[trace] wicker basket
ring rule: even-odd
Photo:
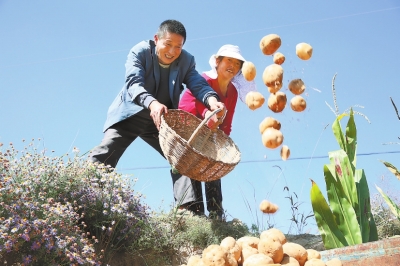
[[[159,139],[162,150],[169,163],[183,175],[187,176],[192,179],[206,182],[220,179],[234,169],[240,160],[240,152],[235,144],[230,137],[220,130],[212,131],[205,125],[208,119],[201,120],[192,114],[182,110],[177,110],[168,110],[168,113],[162,116],[159,134]]]

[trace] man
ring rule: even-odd
[[[196,71],[194,57],[182,48],[186,40],[186,30],[180,22],[175,20],[166,20],[160,24],[158,31],[155,35],[153,40],[143,41],[134,46],[130,51],[126,63],[125,84],[109,108],[104,128],[104,135],[101,144],[92,149],[89,159],[93,162],[103,163],[115,168],[120,158],[128,146],[138,137],[142,139],[164,156],[159,143],[158,137],[162,114],[167,113],[169,108],[177,109],[180,95],[184,88],[182,84],[186,85],[195,97],[211,110],[223,109],[218,113],[222,115],[226,110],[224,104],[219,101],[218,94],[212,89],[201,75]],[[185,188],[181,188],[179,183],[173,177],[173,187],[175,200],[185,198]],[[187,206],[185,200],[178,203],[183,206]]]

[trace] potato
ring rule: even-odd
[[[243,246],[240,260],[238,262],[242,264],[244,264],[247,260],[250,257],[255,254],[259,254],[259,252],[257,248],[251,247],[247,245]]]
[[[201,257],[198,255],[192,255],[188,260],[187,262],[187,266],[197,266],[200,261],[201,261]]]
[[[247,245],[249,246],[257,249],[260,239],[256,237],[249,236],[245,236],[240,238],[235,242],[238,243],[242,248]]]
[[[284,71],[282,67],[280,65],[276,64],[271,64],[264,69],[263,76],[262,76],[264,84],[266,85],[270,93],[274,93],[278,91],[282,88],[282,83]]]
[[[312,249],[308,249],[306,250],[307,252],[307,260],[310,260],[314,258],[319,259],[321,259],[321,254],[316,250]]]
[[[282,160],[286,161],[290,156],[290,150],[288,146],[287,145],[283,145],[280,152],[280,157],[281,155]]]
[[[276,64],[281,65],[283,64],[285,60],[285,56],[282,53],[278,52],[274,54],[273,58],[273,62]]]
[[[228,252],[225,248],[218,245],[212,244],[207,247],[207,248],[203,250],[202,256],[202,260],[205,266],[206,265],[221,266],[225,266],[225,264],[227,260]]]
[[[298,261],[294,258],[289,256],[286,254],[285,254],[281,262],[281,265],[290,266],[298,266],[300,265]]]
[[[255,91],[251,91],[246,94],[245,101],[246,104],[251,110],[255,110],[259,108],[264,104],[265,100],[264,96],[259,92]]]
[[[293,94],[298,95],[302,94],[305,90],[306,86],[305,88],[304,82],[300,79],[295,79],[291,80],[288,86],[289,89]]]
[[[307,259],[307,253],[306,249],[302,246],[296,243],[295,243],[288,242],[283,245],[283,249],[284,253],[291,257],[295,258],[298,262],[299,262],[300,266],[304,266],[305,263]]]
[[[268,128],[263,132],[262,137],[262,142],[265,147],[272,149],[274,149],[278,147],[282,144],[284,138],[282,133],[280,131],[273,128]]]
[[[271,228],[267,230],[262,232],[260,235],[260,240],[263,240],[261,239],[269,237],[271,238],[278,239],[278,240],[282,245],[286,243],[287,241],[285,236],[281,230],[275,228]]]
[[[303,60],[307,60],[311,58],[313,50],[312,46],[310,44],[306,43],[300,43],[296,45],[296,54],[299,58]]]
[[[264,213],[274,213],[280,208],[277,205],[270,202],[266,200],[263,200],[260,204],[259,206],[260,210]]]
[[[343,265],[341,261],[339,259],[335,258],[332,259],[326,262],[326,266],[341,266]]]
[[[277,120],[271,117],[267,117],[260,123],[259,128],[261,135],[265,130],[267,128],[272,127],[278,130],[280,130],[281,126],[281,123]]]
[[[277,51],[281,45],[281,39],[279,35],[275,34],[270,34],[263,37],[260,42],[260,48],[263,54],[266,55],[271,55]]]
[[[271,93],[268,99],[268,106],[270,110],[276,113],[279,113],[283,111],[285,107],[287,102],[287,98],[285,93],[280,91],[279,91],[275,93]]]
[[[282,245],[278,239],[267,237],[268,238],[264,238],[259,242],[258,249],[259,253],[265,254],[266,255],[272,258],[274,263],[279,263],[282,261],[283,257],[283,249]]]
[[[256,70],[255,66],[252,62],[248,61],[245,61],[243,64],[242,69],[242,73],[244,77],[247,81],[253,81],[256,75]]]
[[[238,266],[238,260],[236,259],[232,253],[228,253],[227,258],[227,259],[224,266]]]
[[[305,110],[307,105],[305,99],[299,95],[297,95],[293,97],[290,102],[291,108],[293,111],[297,112],[301,112]]]
[[[325,262],[319,259],[314,258],[305,262],[304,266],[326,266]]]
[[[236,261],[240,258],[241,254],[241,247],[236,241],[233,237],[228,236],[221,241],[220,246],[224,247],[228,249],[228,252],[232,254]]]
[[[243,262],[243,266],[258,266],[268,264],[272,264],[274,263],[273,259],[266,255],[261,253],[257,253],[259,254],[254,254],[248,257],[244,263]]]

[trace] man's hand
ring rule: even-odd
[[[213,111],[219,108],[221,108],[221,111],[216,114],[218,118],[223,117],[224,117],[227,110],[226,109],[226,105],[225,107],[224,103],[218,101],[217,98],[213,97],[209,97],[208,100],[208,105],[210,106],[210,110]]]
[[[150,103],[149,107],[150,113],[151,118],[152,116],[153,121],[159,131],[160,128],[161,120],[161,115],[164,113],[168,113],[168,109],[166,106],[155,100]]]

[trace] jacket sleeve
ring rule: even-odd
[[[156,98],[144,88],[146,69],[146,64],[152,64],[149,61],[150,56],[146,56],[151,54],[151,48],[148,42],[141,42],[133,47],[129,52],[127,60],[125,64],[126,72],[125,74],[126,78],[125,83],[125,87],[128,91],[129,96],[131,97],[131,101],[139,105],[148,109],[148,105]]]
[[[218,99],[218,101],[220,100],[217,93],[212,89],[203,77],[199,74],[195,68],[195,61],[193,56],[191,56],[191,60],[188,71],[187,72],[184,79],[184,83],[185,83],[187,88],[189,88],[195,98],[202,102],[208,109],[209,107],[208,102],[208,98],[210,97],[214,97]]]

